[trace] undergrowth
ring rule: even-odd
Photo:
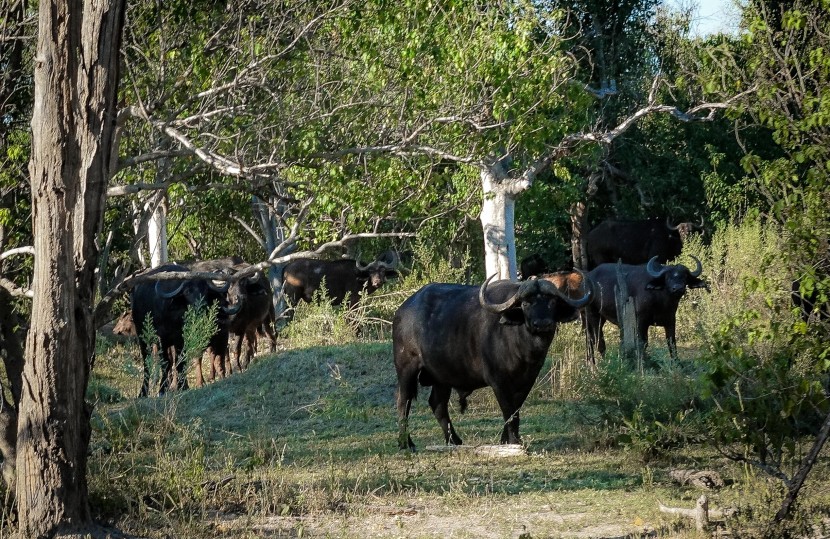
[[[129,380],[137,369],[122,345],[100,345],[90,396],[98,402],[93,421],[89,478],[93,507],[100,518],[145,537],[254,537],[269,536],[388,537],[405,536],[502,537],[516,535],[515,522],[525,526],[526,537],[565,537],[588,533],[599,521],[614,527],[593,535],[651,534],[658,537],[698,537],[691,523],[661,514],[655,501],[691,508],[701,492],[695,486],[674,483],[668,473],[675,468],[712,469],[724,476],[727,487],[708,493],[711,507],[736,507],[742,511],[722,524],[736,537],[760,536],[772,502],[781,498],[781,486],[750,467],[725,460],[707,441],[706,416],[717,406],[703,394],[700,375],[708,367],[698,359],[709,345],[712,331],[745,302],[764,302],[733,283],[750,271],[751,256],[732,252],[736,249],[772,249],[771,238],[752,240],[761,230],[740,229],[706,246],[691,243],[690,252],[701,258],[712,292],[695,291],[682,300],[678,331],[679,361],[670,360],[659,329],[650,340],[649,351],[656,367],[642,370],[618,360],[614,327],[608,328],[609,354],[594,368],[586,367],[584,338],[578,322],[561,326],[539,379],[521,410],[521,433],[528,453],[502,460],[463,451],[425,451],[414,455],[397,451],[394,397],[396,383],[389,333],[395,308],[427,281],[459,282],[463,271],[418,254],[413,269],[363,301],[349,313],[322,302],[298,307],[289,330],[281,336],[281,354],[260,357],[245,371],[200,388],[149,399],[134,399]],[[455,428],[469,446],[498,443],[503,424],[493,393],[485,388],[470,395],[468,412],[460,414],[454,398],[450,406]],[[830,496],[826,483],[828,460],[824,455],[813,475],[794,526],[816,525],[829,512]],[[442,444],[443,435],[428,406],[428,388],[423,388],[413,408],[409,426],[418,447]]]

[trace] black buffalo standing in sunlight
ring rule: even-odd
[[[466,408],[466,399],[474,390],[488,386],[492,388],[500,406],[505,423],[501,437],[501,443],[519,444],[519,410],[530,391],[543,364],[559,322],[573,318],[575,310],[584,306],[591,300],[590,288],[574,300],[549,281],[533,279],[519,283],[500,281],[491,284],[489,279],[480,287],[467,285],[434,283],[426,285],[406,300],[396,312],[393,322],[394,361],[398,377],[397,403],[400,448],[414,450],[415,446],[408,431],[408,419],[412,403],[417,398],[418,384],[432,387],[429,404],[444,433],[445,443],[462,444],[450,421],[448,404],[453,388],[458,392],[462,411]]]
[[[692,257],[696,263],[696,268],[692,271],[682,264],[672,265],[660,264],[656,255],[646,265],[602,264],[587,274],[593,284],[595,296],[593,303],[585,309],[589,345],[587,353],[588,363],[595,363],[594,348],[598,349],[602,356],[605,352],[605,342],[602,328],[606,320],[619,326],[616,289],[618,285],[618,269],[622,274],[628,289],[628,295],[632,298],[635,312],[637,336],[643,351],[648,341],[648,327],[653,326],[660,326],[664,328],[671,357],[677,358],[676,339],[676,316],[679,303],[688,288],[707,288],[706,282],[699,278],[702,272],[702,264],[696,257]]]

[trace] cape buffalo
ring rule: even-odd
[[[397,311],[393,320],[394,361],[397,373],[397,404],[400,448],[414,450],[415,446],[408,431],[408,419],[412,402],[417,396],[418,384],[433,387],[428,402],[444,433],[445,443],[462,444],[450,421],[448,405],[452,389],[458,392],[462,413],[466,407],[466,398],[474,390],[488,386],[492,388],[501,409],[505,423],[501,437],[501,443],[519,443],[519,410],[535,381],[556,331],[557,323],[571,318],[575,310],[586,305],[591,299],[590,289],[574,300],[546,280],[533,279],[519,283],[501,281],[490,284],[492,277],[480,286],[435,283],[426,285],[405,301]]]
[[[289,302],[295,306],[302,300],[311,303],[314,295],[324,282],[327,295],[333,305],[341,305],[345,300],[350,308],[356,304],[363,289],[369,295],[379,288],[390,278],[398,277],[397,269],[398,257],[394,252],[388,252],[366,266],[353,259],[327,260],[301,258],[293,260],[286,265],[283,272],[283,290]]]
[[[562,292],[572,299],[578,299],[584,294],[584,290],[589,290],[593,293],[593,283],[588,279],[586,274],[580,271],[559,271],[557,272],[542,274],[538,278],[549,282],[553,284]],[[568,322],[577,320],[582,309],[574,310],[572,317],[561,322]]]
[[[184,347],[184,315],[188,307],[201,301],[206,305],[217,303],[219,307],[217,332],[210,338],[209,346],[213,354],[224,356],[227,352],[228,336],[227,319],[235,310],[227,307],[226,293],[228,284],[219,286],[206,279],[178,279],[174,280],[153,280],[141,282],[132,291],[131,310],[136,332],[139,338],[139,345],[144,366],[142,385],[139,396],[147,396],[149,391],[150,367],[147,360],[149,356],[148,344],[143,338],[145,321],[149,315],[161,349],[162,371],[159,394],[163,394],[169,387],[173,374],[173,365],[176,364],[176,379],[178,388],[186,388],[185,365],[178,357]],[[190,268],[177,264],[165,264],[147,272],[146,276],[164,272],[187,272]],[[200,385],[204,383],[200,360],[197,364],[197,381]]]
[[[228,318],[228,329],[234,341],[233,347],[235,354],[237,370],[243,370],[250,362],[256,350],[258,334],[261,330],[271,340],[271,349],[275,349],[276,337],[273,327],[273,295],[269,280],[258,271],[252,275],[233,282],[227,290],[227,302],[236,311]],[[252,266],[237,256],[193,262],[189,264],[193,271],[212,272],[223,272],[232,275],[248,269]],[[224,377],[229,370],[224,362],[217,362],[211,364],[211,377]],[[243,344],[247,344],[245,360],[241,357]],[[230,356],[226,365],[230,366]]]
[[[261,332],[268,337],[272,353],[276,347],[276,336],[274,328],[273,292],[267,277],[260,272],[256,273],[233,284],[228,292],[228,300],[231,305],[241,305],[240,310],[231,317],[229,324],[230,333],[236,338],[234,347],[237,366],[240,370],[247,368],[251,361],[257,348],[258,335]],[[247,263],[243,262],[232,267],[236,271],[243,271],[251,266]],[[246,346],[246,355],[243,362],[242,355],[243,339]]]
[[[116,321],[112,330],[112,334],[127,337],[133,337],[137,336],[135,326],[132,317],[131,309],[121,314]]]
[[[550,270],[547,263],[540,254],[534,253],[521,260],[520,267],[521,279],[526,280],[534,276],[538,276],[549,272]]]
[[[585,242],[590,269],[605,263],[644,264],[656,256],[658,262],[663,263],[678,256],[681,252],[683,243],[694,228],[702,227],[703,221],[698,225],[688,222],[672,225],[669,219],[652,218],[643,220],[607,220],[602,222],[587,234]]]
[[[618,285],[618,268],[621,272],[628,290],[628,296],[632,298],[635,311],[638,341],[644,350],[648,340],[648,329],[651,325],[664,327],[670,353],[673,358],[677,358],[676,343],[676,314],[679,303],[688,288],[708,287],[699,277],[702,272],[702,264],[695,256],[696,269],[692,271],[682,265],[674,265],[664,266],[658,262],[658,257],[654,255],[647,265],[603,264],[589,272],[588,277],[594,285],[595,300],[584,310],[589,343],[588,361],[594,363],[594,346],[603,356],[606,348],[602,329],[604,322],[608,321],[619,326],[615,289]]]

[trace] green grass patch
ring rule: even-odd
[[[735,507],[739,513],[719,525],[736,537],[758,537],[782,500],[783,485],[751,467],[724,459],[720,448],[708,443],[707,414],[718,412],[714,400],[706,398],[700,382],[707,365],[700,359],[711,345],[712,332],[745,305],[779,305],[773,316],[795,316],[784,305],[787,290],[766,299],[740,286],[753,272],[752,256],[775,249],[775,237],[758,228],[744,227],[721,232],[708,246],[690,244],[689,249],[702,259],[713,292],[693,291],[681,303],[678,332],[679,361],[669,359],[662,329],[651,328],[649,350],[654,367],[642,368],[617,360],[617,330],[606,325],[609,354],[592,370],[585,364],[585,340],[578,322],[561,326],[538,380],[521,410],[521,432],[528,454],[506,458],[487,457],[471,451],[427,451],[425,446],[442,444],[443,435],[428,406],[428,388],[422,388],[411,412],[410,431],[419,453],[397,451],[396,381],[389,330],[396,305],[427,281],[459,281],[457,270],[437,263],[433,273],[417,269],[364,300],[354,312],[343,312],[322,302],[298,309],[292,329],[281,336],[281,354],[258,357],[247,370],[201,388],[137,400],[141,366],[134,346],[100,341],[89,396],[96,403],[89,466],[90,495],[96,516],[142,537],[528,537],[699,537],[692,521],[659,512],[658,502],[691,509],[703,490],[671,479],[672,469],[713,470],[723,476],[725,487],[707,493],[713,508]],[[460,415],[455,397],[450,402],[453,425],[468,446],[497,444],[502,430],[501,412],[489,387],[472,394],[467,412]],[[830,450],[825,448],[803,491],[791,529],[802,536],[816,536],[830,520]],[[781,349],[781,343],[754,342],[760,351]],[[792,441],[806,449],[809,437]]]

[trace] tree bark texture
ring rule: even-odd
[[[38,41],[35,63],[35,92],[30,169],[35,254],[32,317],[27,342],[18,424],[16,496],[21,537],[49,537],[82,529],[90,522],[86,474],[91,410],[84,398],[94,354],[93,307],[97,253],[94,240],[101,229],[107,181],[111,172],[115,121],[119,54],[124,18],[124,0],[42,1],[39,6]]]
[[[169,258],[167,230],[167,211],[166,196],[162,195],[163,199],[151,209],[152,213],[148,223],[148,231],[147,238],[150,257],[150,265],[152,269],[168,262]]]
[[[481,176],[483,192],[483,201],[480,216],[484,239],[485,268],[487,277],[495,274],[497,279],[517,280],[515,229],[514,225],[515,217],[515,200],[518,195],[529,187],[522,182],[501,177],[498,170],[499,165],[481,170]]]
[[[271,200],[271,205],[267,204],[257,196],[253,196],[251,205],[254,218],[259,224],[263,240],[263,247],[266,258],[270,258],[277,246],[281,245],[286,238],[285,229],[283,225],[284,220],[276,216],[271,208],[277,209],[284,208],[285,204],[276,197]],[[276,266],[271,265],[268,271],[268,278],[273,292],[272,305],[274,317],[278,328],[285,324],[285,319],[281,315],[287,310],[288,305],[283,293],[283,265]],[[292,247],[279,255],[288,254],[296,248]]]

